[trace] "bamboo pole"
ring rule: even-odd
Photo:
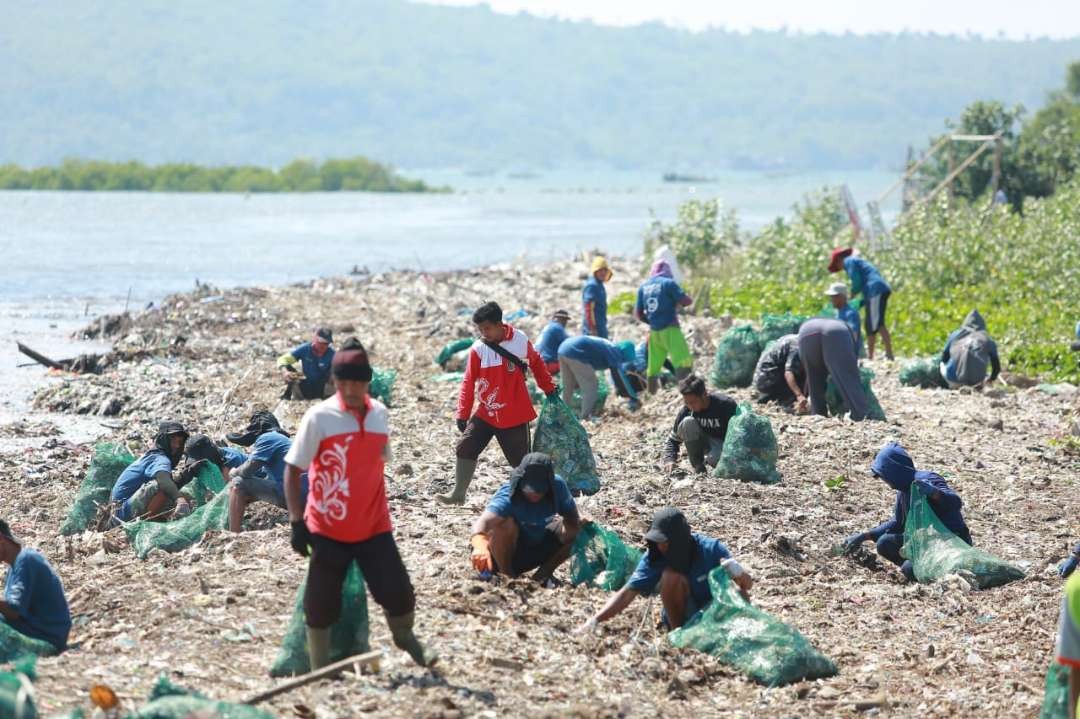
[[[372,663],[378,660],[382,654],[378,649],[363,654],[355,655],[333,663],[314,671],[295,677],[267,690],[252,695],[242,702],[247,705],[254,705],[324,678],[330,677],[353,667]]]

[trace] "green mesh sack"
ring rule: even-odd
[[[369,388],[369,395],[374,398],[379,400],[388,407],[391,406],[391,397],[393,388],[397,375],[397,371],[392,369],[385,369],[373,368],[373,376]]]
[[[49,642],[29,637],[19,632],[4,621],[0,619],[0,663],[5,663],[23,660],[31,656],[51,656],[57,654],[57,648]]]
[[[182,493],[189,497],[194,508],[204,505],[210,501],[224,490],[227,484],[220,470],[216,466],[211,465],[202,467],[194,479],[182,489]]]
[[[782,479],[776,468],[778,453],[776,438],[768,418],[754,413],[749,403],[739,403],[735,416],[729,422],[722,451],[713,476],[767,484],[777,483]]]
[[[123,525],[130,542],[139,558],[144,559],[154,548],[169,552],[178,552],[194,545],[210,530],[222,530],[227,528],[229,492],[220,491],[212,500],[194,509],[190,515],[181,519],[165,522],[137,520]],[[207,463],[200,470],[198,477],[194,482],[200,482],[205,486],[224,486],[223,478],[215,465]]]
[[[735,387],[747,387],[751,384],[755,368],[763,345],[756,330],[751,325],[740,325],[727,330],[721,338],[718,344],[710,377],[712,383],[716,388]]]
[[[624,543],[614,532],[594,522],[588,522],[582,526],[572,546],[569,572],[572,585],[586,584],[591,587],[597,587],[607,591],[614,591],[622,588],[629,579],[641,558],[642,551]]]
[[[862,388],[866,397],[868,408],[866,419],[876,421],[885,421],[886,417],[884,411],[872,389],[871,382],[875,375],[868,367],[860,367],[859,370]],[[830,375],[826,384],[826,403],[829,413],[834,416],[838,416],[847,411],[842,396]]]
[[[546,453],[552,458],[556,473],[564,479],[572,493],[590,495],[596,493],[601,487],[587,433],[572,409],[563,402],[557,392],[549,398],[545,398],[538,420],[533,442],[533,451]]]
[[[128,715],[128,719],[186,719],[193,716],[205,716],[217,719],[273,719],[273,714],[248,705],[231,703],[210,699],[197,692],[179,687],[171,683],[165,676],[161,675],[152,691],[148,702],[139,709]]]
[[[1069,715],[1068,709],[1069,695],[1069,668],[1056,662],[1052,661],[1048,668],[1045,683],[1044,698],[1038,719],[1067,719]]]
[[[112,489],[120,475],[135,459],[126,449],[119,445],[108,443],[100,443],[96,447],[86,476],[81,483],[72,506],[60,530],[60,535],[70,535],[80,533],[89,529],[93,523],[100,507],[107,503]]]
[[[669,633],[669,641],[676,647],[693,648],[706,653],[733,667],[755,681],[771,687],[802,681],[833,676],[838,672],[836,665],[819,651],[798,631],[750,604],[739,593],[723,567],[716,567],[708,574],[712,599],[706,607],[694,615],[684,626]]]
[[[342,590],[341,616],[331,628],[329,660],[334,662],[369,651],[369,623],[367,607],[366,586],[362,574],[355,562],[350,565]],[[310,672],[310,661],[307,648],[305,620],[303,603],[307,579],[306,575],[296,595],[293,613],[277,656],[270,670],[270,677],[280,677],[304,674]]]
[[[792,314],[788,312],[783,314],[766,314],[762,316],[761,329],[758,334],[759,340],[762,345],[786,335],[797,334],[802,324],[809,318],[805,316]]]
[[[38,716],[35,704],[35,697],[32,681],[35,677],[35,657],[32,655],[19,661],[11,672],[0,671],[0,719],[34,719]]]
[[[435,359],[435,363],[440,366],[444,366],[456,353],[469,349],[475,342],[475,338],[463,338],[453,341],[445,345]]]
[[[939,363],[935,357],[919,360],[911,360],[905,363],[899,373],[899,382],[905,386],[916,386],[924,389],[933,388],[947,388],[947,383],[941,375]]]
[[[997,586],[1021,579],[1025,576],[1022,570],[982,550],[969,545],[946,528],[931,508],[919,486],[913,483],[911,487],[910,508],[905,522],[902,555],[912,561],[915,578],[922,583],[932,583],[947,575],[962,572],[973,578],[976,586],[981,589]]]

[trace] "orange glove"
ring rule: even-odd
[[[477,572],[493,572],[489,538],[484,534],[478,533],[471,536],[470,543],[473,548],[471,556],[472,564]]]

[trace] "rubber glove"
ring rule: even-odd
[[[861,532],[850,536],[844,540],[842,544],[845,552],[850,552],[869,538],[864,532]]]
[[[1080,558],[1076,554],[1072,554],[1059,565],[1058,570],[1059,575],[1064,579],[1069,577],[1077,567],[1080,562]]]
[[[470,540],[473,549],[471,556],[472,566],[480,573],[493,573],[492,560],[490,549],[490,542],[487,536],[481,533],[477,533],[472,536]]]
[[[456,421],[456,425],[460,433],[464,433],[466,429],[468,424],[467,420],[458,419]]]
[[[294,551],[303,557],[308,557],[310,551],[308,546],[311,538],[310,532],[308,529],[304,520],[290,522],[291,530],[291,534],[290,543]]]

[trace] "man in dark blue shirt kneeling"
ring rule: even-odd
[[[61,582],[55,571],[40,553],[28,547],[12,533],[7,522],[0,520],[0,562],[10,566],[5,583],[3,598],[0,602],[0,618],[19,633],[32,638],[50,642],[59,652],[66,649],[72,622]]]

